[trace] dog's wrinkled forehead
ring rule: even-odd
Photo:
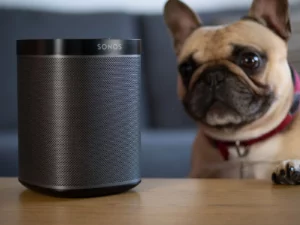
[[[197,61],[206,62],[215,60],[226,59],[232,54],[235,46],[242,46],[255,49],[260,52],[262,52],[268,56],[273,57],[286,57],[287,53],[286,48],[286,43],[281,38],[277,36],[271,31],[265,27],[253,21],[247,20],[241,20],[229,25],[217,26],[203,26],[194,31],[186,40],[179,55],[178,60],[181,61],[191,56]]]

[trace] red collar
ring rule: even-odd
[[[280,124],[280,125],[273,130],[265,134],[260,137],[253,139],[240,142],[232,142],[216,140],[209,137],[207,137],[219,150],[224,160],[229,160],[229,153],[228,148],[232,146],[237,146],[235,147],[241,146],[248,147],[252,145],[261,141],[263,141],[284,130],[293,120],[295,116],[295,115],[299,108],[300,96],[300,80],[299,76],[296,71],[292,68],[291,68],[294,85],[294,101],[289,113],[285,118]]]

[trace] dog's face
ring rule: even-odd
[[[172,34],[178,62],[178,94],[188,114],[198,122],[206,132],[213,136],[226,139],[246,138],[257,136],[262,132],[278,125],[289,109],[293,91],[290,70],[287,60],[287,43],[290,33],[290,26],[287,1],[281,0],[255,0],[250,11],[249,16],[229,25],[208,27],[202,25],[196,14],[189,9],[186,5],[177,0],[169,0],[165,7],[165,20]]]

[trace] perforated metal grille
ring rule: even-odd
[[[139,164],[140,139],[139,124],[140,78],[140,56],[105,57],[93,56],[77,57],[67,56],[61,57],[53,56],[41,57],[19,56],[18,61],[19,129],[19,178],[31,184],[47,186],[86,187],[96,187],[131,181],[140,177]]]

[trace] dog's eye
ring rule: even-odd
[[[191,59],[179,65],[178,69],[182,77],[183,82],[187,87],[189,83],[193,74],[197,68],[197,64],[192,60]]]
[[[247,69],[252,69],[250,70],[258,69],[260,67],[261,63],[261,57],[257,54],[253,52],[242,52],[239,58],[239,65],[244,68]]]

